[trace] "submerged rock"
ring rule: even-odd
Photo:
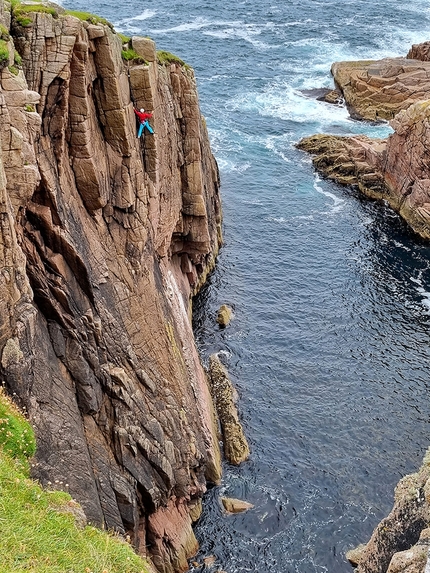
[[[211,391],[220,423],[223,440],[225,457],[231,463],[237,465],[249,458],[250,453],[248,444],[241,424],[239,420],[237,409],[234,403],[234,389],[225,369],[216,355],[211,355],[209,362],[209,369],[208,373]]]

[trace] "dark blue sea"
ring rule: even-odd
[[[272,0],[211,0],[131,1],[102,0],[66,0],[65,7],[96,12],[112,21],[119,32],[152,36],[159,48],[174,52],[195,69],[201,104],[221,173],[225,240],[216,271],[195,304],[195,331],[204,362],[212,352],[219,352],[238,390],[240,412],[252,452],[250,461],[237,468],[226,465],[222,486],[209,490],[196,532],[202,547],[196,561],[213,554],[217,559],[212,571],[274,573],[350,572],[344,552],[369,538],[374,526],[391,510],[394,486],[403,475],[416,470],[430,441],[430,247],[413,236],[388,206],[362,199],[356,192],[321,179],[312,169],[311,158],[293,146],[304,136],[319,132],[387,136],[391,131],[388,125],[376,126],[351,120],[346,109],[316,101],[306,90],[333,86],[329,68],[334,61],[405,55],[411,44],[430,39],[430,7],[426,0],[292,0],[276,3]],[[224,517],[218,501],[221,494],[253,502],[255,508],[242,515]],[[215,323],[216,309],[225,302],[234,308],[234,321],[222,332]]]

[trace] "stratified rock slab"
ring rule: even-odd
[[[246,511],[254,507],[254,505],[248,502],[239,499],[222,497],[221,501],[226,512],[232,514],[241,513]]]
[[[337,84],[343,95],[351,116],[358,119],[375,120],[390,120],[400,111],[408,108],[411,104],[427,99],[430,92],[430,62],[405,58],[387,58],[379,61],[351,61],[337,62],[332,65],[331,71]]]
[[[221,427],[223,439],[225,457],[231,463],[237,465],[249,458],[250,453],[248,444],[241,424],[239,420],[237,409],[234,403],[234,389],[224,367],[216,355],[211,355],[209,365],[209,378],[211,391],[215,404]]]

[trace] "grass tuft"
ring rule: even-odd
[[[119,33],[117,32],[118,37],[120,38],[123,45],[126,44],[128,44],[130,42],[131,38],[121,33]]]
[[[8,65],[9,61],[9,53],[8,46],[6,41],[0,39],[0,69],[4,68]]]
[[[76,526],[74,514],[77,505],[66,492],[58,491],[47,491],[28,477],[28,466],[24,463],[35,449],[34,434],[30,425],[0,388],[0,539],[1,573],[20,573],[25,571],[43,573],[147,573],[147,564],[134,553],[130,545],[116,536],[90,526],[80,529]]]
[[[52,6],[47,6],[43,4],[24,4],[17,1],[12,1],[11,5],[12,7],[12,14],[16,23],[23,27],[28,27],[32,25],[33,21],[32,14],[37,13],[44,13],[52,15],[54,18],[58,18],[58,11]]]
[[[0,39],[6,41],[6,42],[9,41],[10,37],[9,31],[8,30],[4,25],[0,24]]]
[[[87,12],[72,10],[66,10],[65,13],[72,16],[76,17],[82,21],[86,21],[90,23],[95,25],[100,24],[106,25],[113,29],[113,25],[107,20],[94,14]]]
[[[130,48],[126,49],[123,49],[121,53],[123,60],[136,64],[147,64],[146,60],[139,55],[137,53],[134,49]]]
[[[22,59],[20,55],[16,50],[14,53],[14,62],[15,66],[20,67],[22,66]]]
[[[172,63],[176,63],[184,67],[189,68],[188,64],[187,64],[181,59],[177,56],[169,52],[163,50],[159,50],[158,52],[157,50],[157,59],[158,63],[162,65],[166,65]]]

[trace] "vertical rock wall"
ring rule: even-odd
[[[83,506],[91,522],[128,533],[141,554],[148,550],[159,571],[185,570],[187,556],[197,549],[189,515],[205,490],[206,479],[216,483],[220,477],[219,448],[215,437],[212,406],[189,320],[189,300],[213,265],[220,242],[221,221],[218,174],[199,109],[193,71],[176,63],[159,65],[152,41],[134,38],[136,51],[145,51],[147,63],[129,67],[121,59],[121,39],[106,25],[85,23],[72,16],[32,13],[32,24],[23,27],[11,19],[10,66],[15,48],[22,56],[23,70],[5,67],[0,72],[0,317],[0,375],[10,392],[15,393],[27,408],[39,440],[34,475],[42,481],[66,487]],[[155,111],[152,123],[155,133],[137,140],[132,98],[138,106]],[[9,13],[0,1],[2,22],[9,27]]]

